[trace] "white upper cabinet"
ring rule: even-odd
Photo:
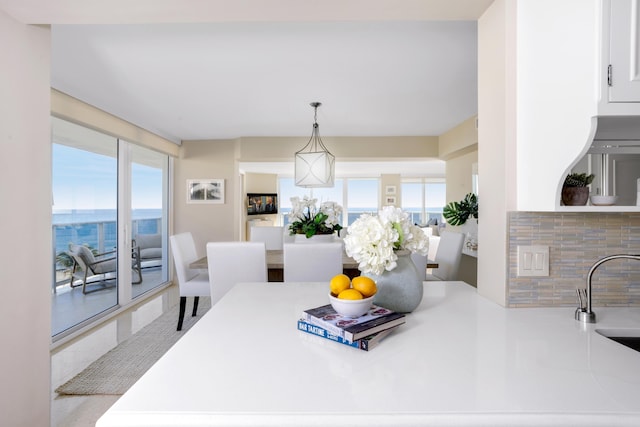
[[[586,153],[594,134],[594,119],[597,115],[598,97],[597,89],[600,39],[599,35],[601,0],[520,0],[517,4],[516,48],[515,63],[517,74],[515,81],[515,104],[516,209],[522,211],[548,211],[559,210],[561,185],[569,168]],[[480,128],[485,120],[479,112]],[[483,169],[481,160],[479,167],[484,177]]]
[[[599,114],[604,115],[635,115],[640,114],[640,42],[639,21],[640,15],[639,0],[603,0],[602,55],[601,68]]]

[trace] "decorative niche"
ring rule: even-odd
[[[618,196],[614,206],[608,206],[606,210],[631,210],[640,209],[638,195],[640,188],[640,116],[608,116],[598,118],[596,131],[592,142],[586,153],[571,169],[568,173],[581,173],[594,174],[595,178],[590,186],[590,196]]]

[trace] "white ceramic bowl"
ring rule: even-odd
[[[335,311],[340,314],[347,317],[352,317],[352,318],[361,316],[366,313],[372,307],[374,296],[358,300],[352,300],[340,299],[329,293],[330,302]]]
[[[596,195],[592,195],[590,199],[591,199],[591,201],[592,205],[601,206],[608,206],[615,205],[615,204],[617,200],[617,196],[608,196]]]

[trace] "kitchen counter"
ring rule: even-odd
[[[159,426],[249,425],[308,426],[399,426],[434,425],[456,426],[573,425],[587,426],[640,425],[640,353],[599,335],[594,329],[640,328],[640,308],[594,308],[599,323],[584,326],[573,319],[574,308],[531,308],[505,309],[479,296],[474,288],[462,282],[425,282],[425,295],[421,305],[407,317],[407,322],[368,353],[297,331],[296,322],[302,310],[327,303],[327,284],[238,284],[98,420],[97,427],[150,425]]]

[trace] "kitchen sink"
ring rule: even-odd
[[[640,329],[596,329],[596,332],[603,336],[628,347],[632,349],[640,352]]]

